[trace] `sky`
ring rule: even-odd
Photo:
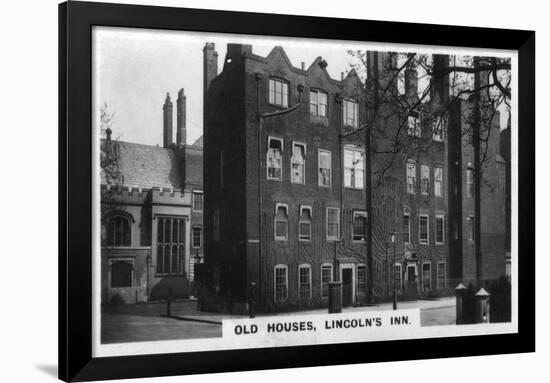
[[[347,52],[348,49],[370,49],[404,51],[406,47],[383,44],[370,44],[355,42],[290,38],[235,35],[106,27],[94,27],[93,34],[93,122],[96,127],[101,104],[107,103],[109,111],[115,115],[112,121],[113,138],[123,141],[162,146],[163,116],[162,108],[168,91],[174,105],[174,136],[175,140],[176,102],[178,90],[184,88],[187,99],[187,131],[188,143],[192,143],[202,135],[203,70],[202,65],[202,50],[206,42],[215,42],[218,53],[218,70],[222,70],[227,42],[253,44],[253,53],[266,57],[276,44],[282,46],[295,67],[299,67],[303,61],[307,69],[318,56],[322,56],[328,63],[327,70],[332,78],[340,79],[341,73],[349,71],[354,60]],[[450,53],[448,48],[440,48],[440,52]],[[433,52],[435,48],[431,47],[425,51]],[[415,46],[415,52],[422,52]]]

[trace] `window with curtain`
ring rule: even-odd
[[[291,183],[305,184],[305,169],[306,151],[305,144],[297,143],[293,143],[292,155],[291,160]]]
[[[284,240],[284,241],[288,240],[288,206],[283,204],[276,204],[275,225],[275,239],[278,240]]]
[[[282,163],[283,143],[281,139],[270,137],[268,141],[267,162],[267,178],[271,180],[282,180]]]

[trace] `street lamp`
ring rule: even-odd
[[[393,244],[393,262],[392,266],[393,270],[392,276],[393,274],[393,291],[392,295],[393,301],[393,310],[397,309],[396,295],[395,276],[395,250],[396,234],[395,229],[393,229],[391,235],[391,241]]]

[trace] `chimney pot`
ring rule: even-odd
[[[302,61],[301,64],[301,69],[304,70],[305,70],[305,62]]]
[[[181,88],[178,93],[177,106],[177,131],[176,129],[177,135],[177,145],[182,146],[186,145],[186,97],[184,93],[184,88]]]
[[[172,121],[172,111],[173,105],[170,99],[169,93],[167,92],[166,100],[163,106],[163,147],[168,148],[172,143],[172,132],[173,128]]]

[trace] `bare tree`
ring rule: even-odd
[[[115,113],[110,111],[105,101],[100,110],[100,137],[102,138],[100,142],[100,156],[101,186],[100,190],[101,222],[102,229],[101,236],[101,241],[102,245],[107,245],[107,229],[111,218],[114,213],[123,209],[123,206],[117,196],[124,182],[124,178],[119,167],[119,146],[117,140],[112,140],[112,126]]]
[[[373,246],[380,252],[380,243],[373,243],[373,193],[385,185],[388,173],[397,164],[403,165],[405,159],[429,153],[434,147],[433,135],[418,135],[415,129],[432,131],[447,136],[447,129],[452,113],[458,111],[463,122],[462,141],[473,148],[475,196],[475,216],[480,216],[479,190],[483,177],[483,170],[488,152],[491,129],[499,110],[509,110],[511,95],[510,58],[432,55],[409,53],[402,54],[359,51],[347,51],[353,59],[352,68],[365,79],[366,106],[368,111],[367,126],[365,126],[367,199],[367,240],[366,261],[368,268],[367,294],[372,300],[373,294],[372,276]],[[476,258],[480,259],[479,241],[476,241]],[[399,227],[399,217],[387,217],[395,220],[392,226]],[[480,231],[480,220],[476,219],[476,236]]]

